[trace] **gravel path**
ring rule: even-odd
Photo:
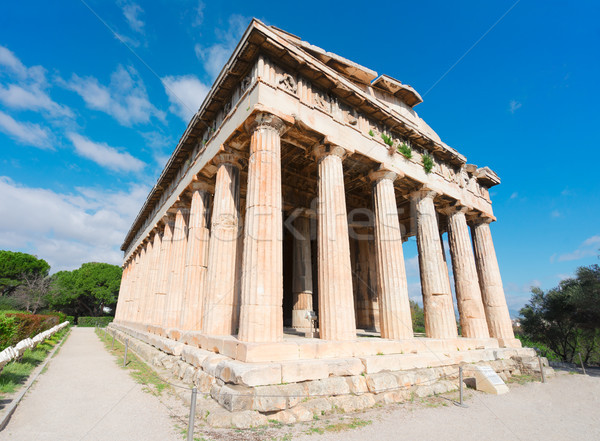
[[[96,440],[133,441],[137,440],[152,441],[182,440],[183,436],[176,432],[168,411],[155,396],[141,390],[143,386],[135,382],[128,373],[117,366],[114,356],[108,353],[92,328],[73,328],[70,335],[54,359],[50,361],[47,372],[41,375],[19,405],[7,426],[0,434],[0,439],[32,441],[89,441]]]
[[[523,385],[511,384],[509,394],[498,396],[469,391],[468,408],[461,408],[439,398],[431,408],[422,403],[408,404],[389,410],[382,409],[355,415],[362,420],[372,420],[371,424],[362,428],[347,430],[340,433],[326,433],[322,435],[293,436],[294,440],[328,441],[333,440],[351,441],[356,440],[442,440],[446,441],[515,440],[562,440],[600,440],[600,378],[560,373],[545,384],[536,382]],[[347,421],[352,421],[349,415]]]

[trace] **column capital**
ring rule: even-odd
[[[473,217],[470,221],[471,225],[489,224],[495,221],[497,219],[493,216],[482,214],[477,215],[479,216]]]
[[[275,115],[267,112],[258,112],[251,115],[244,123],[246,131],[251,134],[255,131],[264,128],[277,131],[280,136],[288,129],[286,123],[282,119]]]
[[[333,144],[321,144],[317,145],[313,148],[312,152],[316,160],[319,161],[323,158],[330,155],[334,155],[339,157],[343,160],[347,155],[347,151],[343,147]]]
[[[188,187],[189,190],[193,192],[194,191],[210,192],[211,188],[210,184],[204,181],[198,180],[193,180]]]
[[[212,161],[215,166],[218,166],[222,164],[229,164],[241,169],[241,159],[240,155],[236,153],[226,152],[221,152],[213,157]]]
[[[395,172],[383,166],[381,166],[374,170],[369,173],[369,178],[374,184],[381,180],[391,180],[392,182],[399,178],[403,178],[404,174],[400,172]]]
[[[441,213],[446,215],[450,215],[458,213],[467,213],[472,212],[473,208],[468,206],[459,204],[455,204],[455,205],[443,207],[437,210]]]
[[[423,186],[419,189],[414,191],[409,194],[411,200],[415,200],[415,199],[419,200],[427,198],[431,198],[432,199],[436,197],[439,193],[436,191],[426,186]]]

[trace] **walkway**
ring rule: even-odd
[[[176,432],[168,411],[155,396],[142,391],[143,385],[136,383],[125,370],[119,368],[113,355],[108,352],[94,332],[94,328],[73,328],[69,337],[54,359],[49,363],[47,372],[43,373],[21,402],[7,426],[0,434],[0,439],[31,441],[101,441],[108,440],[181,441],[182,436]]]

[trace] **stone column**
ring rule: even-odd
[[[302,214],[294,221],[293,264],[293,273],[292,288],[293,296],[292,327],[299,329],[306,330],[311,328],[311,321],[306,318],[307,313],[313,310],[313,298],[312,269],[311,252],[310,229],[310,220]]]
[[[187,229],[189,210],[186,203],[182,202],[177,202],[174,207],[175,213],[175,222],[172,241],[171,258],[171,266],[169,286],[169,294],[167,298],[167,303],[166,314],[164,324],[164,329],[176,329],[179,327],[182,308],[184,283],[183,277],[184,277],[187,237]]]
[[[148,290],[151,264],[153,251],[152,242],[148,237],[145,241],[143,252],[141,282],[139,292],[139,297],[138,308],[136,316],[136,322],[143,324],[145,323],[145,318],[147,299],[149,295]]]
[[[375,219],[374,224],[377,259],[377,268],[380,320],[381,337],[391,339],[406,339],[413,338],[412,323],[403,251],[403,244],[397,208],[394,185],[397,174],[388,170],[383,169],[372,173],[370,177],[373,181],[374,209]]]
[[[185,294],[181,318],[182,324],[181,329],[198,331],[202,330],[202,311],[208,262],[208,250],[210,234],[208,226],[210,196],[207,183],[196,181],[191,184],[192,199],[191,203],[186,254],[185,279]]]
[[[143,244],[139,246],[139,250],[136,256],[134,287],[132,294],[130,305],[131,306],[130,311],[129,321],[136,324],[139,305],[140,294],[142,282],[142,276],[143,260],[145,253],[144,249]]]
[[[491,337],[501,339],[501,344],[511,343],[514,338],[513,328],[508,309],[494,246],[489,225],[491,218],[483,218],[473,222],[471,226],[471,231],[475,254],[475,259],[483,301],[489,332]]]
[[[115,322],[122,322],[123,318],[125,299],[127,288],[129,271],[130,267],[129,261],[126,261],[123,266],[122,276],[119,291],[116,310],[115,313]]]
[[[372,309],[369,279],[369,239],[362,238],[357,241],[357,263],[356,267],[357,293],[358,301],[356,305],[357,313],[357,326],[366,329],[374,329],[374,322],[372,314]],[[360,234],[363,236],[367,236],[367,234]]]
[[[171,253],[172,241],[175,218],[172,213],[168,213],[163,217],[164,229],[161,244],[158,274],[156,286],[154,313],[153,324],[162,328],[166,309],[169,285],[169,279],[171,267]]]
[[[463,337],[472,338],[489,338],[489,333],[485,315],[470,235],[465,215],[467,207],[456,206],[443,210],[448,217],[448,238],[453,268],[454,280],[461,327]]]
[[[150,270],[148,280],[148,284],[146,289],[147,293],[144,318],[143,322],[148,330],[152,322],[154,315],[156,286],[158,277],[161,245],[161,235],[158,228],[154,228],[153,232],[152,247],[152,257],[150,265]]]
[[[348,226],[344,184],[344,174],[342,160],[345,154],[345,150],[339,146],[329,145],[316,146],[314,153],[318,161],[318,262],[319,325],[320,338],[327,340],[351,340],[356,338],[356,332]]]
[[[246,200],[242,270],[239,339],[248,342],[276,342],[283,340],[283,239],[281,172],[281,135],[285,129],[284,123],[276,116],[266,113],[257,113],[246,121],[246,128],[251,137]]]
[[[233,309],[235,301],[235,270],[239,215],[239,184],[240,166],[237,158],[234,154],[220,153],[213,161],[217,167],[215,190],[213,202],[208,258],[207,279],[208,284],[205,292],[202,316],[202,332],[209,335],[230,335],[234,333],[233,322]]]
[[[431,338],[457,338],[456,320],[454,314],[451,289],[449,282],[448,270],[444,260],[436,213],[433,199],[437,193],[427,189],[423,189],[412,193],[411,195],[417,227],[416,229],[420,271],[423,299],[426,335]]]

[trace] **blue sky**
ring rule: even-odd
[[[178,0],[146,2],[93,0],[62,2],[2,2],[0,17],[0,248],[30,252],[48,260],[54,271],[75,268],[85,261],[121,262],[120,243],[191,116],[190,109],[196,110],[252,16],[295,34],[312,43],[416,87],[425,100],[415,109],[446,142],[467,156],[470,163],[491,166],[503,180],[491,191],[497,222],[491,226],[509,305],[514,314],[529,298],[530,286],[551,288],[581,265],[595,264],[600,243],[599,141],[600,7],[596,2],[519,1],[469,2],[379,2],[367,8],[364,2],[345,2],[342,9],[337,2],[205,2]],[[405,245],[411,297],[418,298],[417,246],[412,238]],[[108,28],[120,36],[126,47]]]

